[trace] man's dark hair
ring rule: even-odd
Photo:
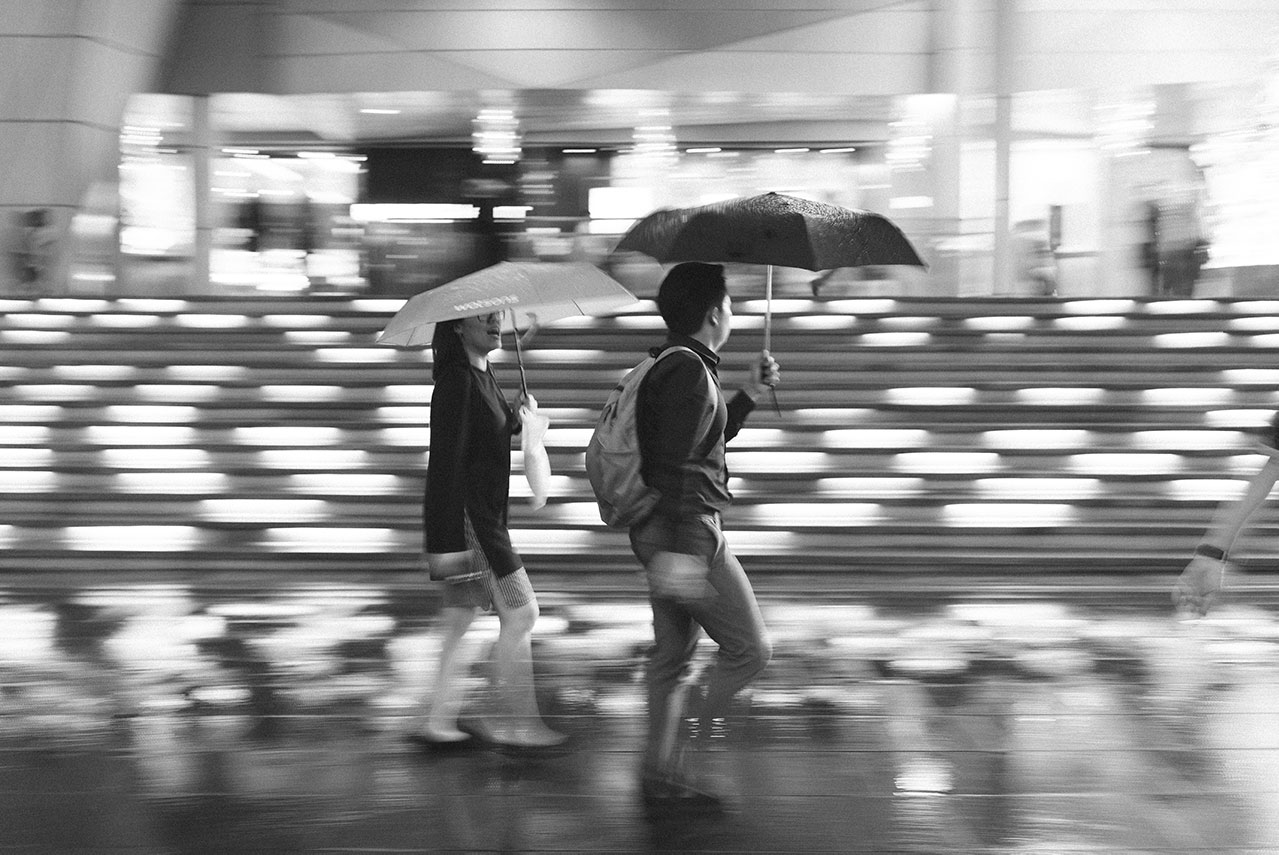
[[[669,331],[676,334],[691,335],[701,328],[708,311],[721,305],[727,292],[723,265],[698,262],[685,262],[677,265],[669,271],[660,286],[656,300],[659,311]]]
[[[432,379],[438,379],[442,369],[452,364],[459,364],[466,365],[468,361],[466,351],[458,331],[460,320],[450,320],[436,323],[431,346],[432,354]]]

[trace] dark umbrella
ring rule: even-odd
[[[769,349],[771,333],[772,266],[796,267],[815,271],[863,265],[897,265],[926,266],[900,228],[882,215],[770,192],[765,194],[688,208],[657,210],[635,223],[617,245],[617,250],[642,252],[662,263],[684,261],[729,262],[766,265],[765,351]]]

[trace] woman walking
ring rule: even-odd
[[[437,324],[432,342],[434,391],[431,399],[430,446],[424,505],[424,551],[431,578],[443,581],[442,638],[433,692],[419,726],[408,737],[414,744],[427,749],[455,748],[482,742],[513,749],[543,749],[562,745],[567,737],[549,728],[541,718],[534,692],[530,637],[539,612],[535,592],[507,530],[512,437],[521,428],[515,409],[507,402],[489,365],[488,355],[501,347],[501,311]],[[461,642],[477,614],[492,607],[499,619],[499,633],[492,649],[495,669],[493,699],[464,730],[457,721],[464,701],[462,680],[471,663]],[[520,395],[516,406],[529,403]]]

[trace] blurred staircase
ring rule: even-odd
[[[1235,496],[1262,461],[1253,444],[1279,403],[1279,301],[863,299],[774,301],[773,351],[782,366],[778,415],[764,400],[728,455],[737,503],[724,521],[730,540],[756,576],[795,574],[1150,574],[1179,570],[1219,501]],[[388,572],[416,567],[430,395],[429,365],[423,352],[377,347],[373,339],[402,301],[320,297],[291,299],[0,299],[0,571]],[[547,441],[556,480],[548,507],[531,512],[520,471],[513,476],[512,536],[533,572],[560,573],[587,586],[635,567],[625,536],[601,525],[582,468],[582,452],[601,402],[623,373],[662,338],[661,322],[647,302],[617,317],[570,319],[545,328],[524,355],[530,386],[553,425]],[[760,344],[762,302],[741,299],[721,374],[726,387],[742,382]],[[1256,568],[1279,559],[1279,523],[1263,512],[1235,551]],[[508,391],[518,387],[512,354],[503,352],[496,370]]]

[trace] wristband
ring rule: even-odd
[[[1226,555],[1225,551],[1215,546],[1208,544],[1201,543],[1195,549],[1194,554],[1221,561],[1226,559]]]

